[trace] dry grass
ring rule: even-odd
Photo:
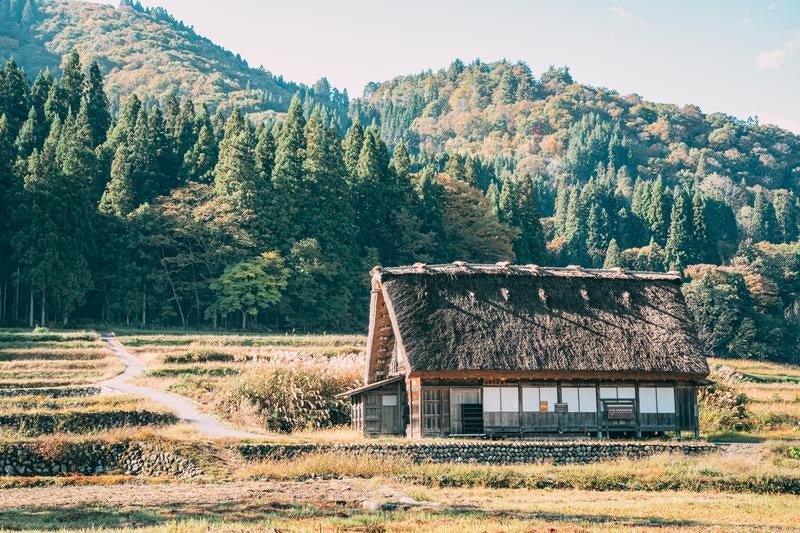
[[[721,453],[692,457],[675,454],[662,454],[639,460],[623,459],[580,465],[529,464],[509,465],[443,464],[416,464],[401,458],[383,458],[372,455],[354,455],[331,453],[309,454],[289,460],[267,460],[243,466],[236,474],[240,479],[298,480],[319,477],[327,478],[352,477],[399,479],[434,486],[514,488],[545,488],[597,490],[638,490],[651,491],[674,490],[719,490],[733,492],[788,492],[797,494],[800,490],[800,460],[790,458],[785,449],[763,450],[753,449],[753,453],[728,455]]]
[[[771,362],[735,359],[708,359],[712,368],[722,369],[728,377],[729,383],[739,391],[744,393],[749,400],[748,409],[752,415],[755,426],[743,436],[764,439],[800,439],[800,366],[780,364]]]

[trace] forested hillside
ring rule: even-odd
[[[313,87],[307,87],[284,80],[261,67],[253,68],[239,56],[213,43],[160,8],[145,9],[136,1],[122,0],[117,8],[95,3],[60,0],[0,0],[0,58],[14,57],[18,64],[34,75],[47,67],[55,73],[60,69],[63,57],[75,50],[88,60],[96,60],[106,77],[106,88],[112,108],[115,112],[129,95],[135,93],[147,103],[156,100],[163,104],[172,93],[202,101],[213,111],[220,109],[228,113],[237,105],[244,113],[260,118],[271,112],[285,112],[296,91],[334,111],[339,120],[347,121],[348,96],[330,87],[323,78]]]
[[[454,63],[445,69],[368,85],[364,98],[352,101],[322,80],[313,87],[298,86],[247,65],[160,10],[150,11],[125,1],[119,8],[78,3],[0,0],[0,54],[12,53],[28,66],[27,72],[13,59],[3,67],[0,85],[0,322],[28,324],[88,320],[146,326],[254,327],[308,331],[348,331],[365,326],[369,270],[372,266],[469,260],[680,271],[686,276],[685,292],[709,354],[795,360],[800,339],[799,138],[784,130],[722,115],[705,115],[692,106],[680,108],[575,83],[566,68],[551,68],[537,77],[525,63]]]

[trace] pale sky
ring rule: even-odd
[[[347,89],[351,97],[360,96],[365,83],[447,66],[456,57],[468,62],[477,57],[486,62],[502,59],[526,61],[538,76],[549,64],[570,66],[575,81],[610,88],[625,94],[635,92],[652,101],[698,105],[706,112],[723,112],[743,118],[758,115],[762,123],[774,123],[800,134],[800,1],[794,0],[652,0],[648,1],[556,0],[299,0],[278,2],[253,0],[141,0],[145,6],[161,6],[205,36],[245,58],[253,66],[261,65],[288,80],[311,83],[323,75],[336,87]]]

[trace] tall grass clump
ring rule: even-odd
[[[294,431],[321,428],[350,423],[350,406],[348,400],[335,398],[337,394],[355,386],[359,383],[359,375],[351,370],[321,365],[261,365],[250,370],[224,386],[212,406],[218,414],[230,419],[260,426],[269,430],[287,433]]]
[[[736,431],[746,431],[752,428],[753,424],[752,416],[748,408],[749,398],[734,386],[723,381],[716,381],[713,385],[699,389],[699,417],[701,430],[705,433]]]

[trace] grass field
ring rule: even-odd
[[[734,445],[719,453],[694,457],[662,455],[640,460],[619,460],[583,465],[515,465],[415,464],[402,460],[312,454],[291,460],[247,462],[228,450],[229,441],[207,441],[186,425],[136,427],[36,437],[5,429],[0,436],[0,442],[64,443],[90,439],[151,441],[179,449],[192,449],[205,473],[200,479],[181,481],[116,475],[0,478],[0,528],[86,530],[135,528],[156,531],[256,530],[319,531],[526,531],[543,529],[592,530],[797,530],[800,526],[800,367],[751,361],[714,359],[709,362],[724,382],[747,397],[746,407],[751,424],[745,431],[706,433],[713,438],[759,442]],[[348,335],[263,335],[120,331],[116,338],[147,365],[147,371],[137,382],[191,397],[205,410],[245,429],[263,428],[264,412],[272,401],[291,406],[292,398],[279,396],[263,383],[278,376],[278,388],[289,372],[300,372],[301,381],[285,382],[286,388],[320,386],[319,395],[361,379],[366,338]],[[0,329],[0,388],[87,387],[121,371],[121,365],[94,332],[38,332]],[[161,409],[129,394],[52,397],[24,392],[0,399],[0,416]],[[271,438],[294,442],[316,441],[341,442],[364,440],[346,427],[300,426],[287,433],[271,432]],[[332,377],[329,381],[313,381],[318,374]]]
[[[745,394],[748,400],[747,407],[752,416],[752,428],[738,435],[732,434],[718,436],[734,438],[738,437],[762,440],[774,439],[793,440],[800,439],[800,366],[780,364],[768,362],[736,359],[709,359],[709,363],[714,372],[737,390]]]
[[[123,395],[102,395],[82,392],[88,387],[96,389],[99,382],[119,374],[125,368],[117,357],[101,342],[97,333],[92,331],[60,331],[7,329],[0,331],[0,387],[5,395],[0,394],[0,417],[16,420],[18,425],[0,427],[0,435],[6,440],[39,434],[43,426],[59,428],[62,421],[80,415],[88,415],[81,419],[92,420],[92,414],[139,412],[164,413],[164,408],[133,396]],[[72,423],[69,432],[92,435],[105,430],[103,426],[93,427],[83,425],[76,429]]]

